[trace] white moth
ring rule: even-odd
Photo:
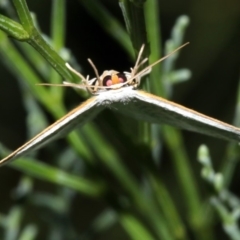
[[[144,69],[139,71],[139,67],[145,63],[147,59],[140,61],[144,46],[140,50],[135,66],[131,68],[131,72],[120,73],[114,70],[104,71],[102,75],[99,75],[97,69],[90,59],[88,59],[96,74],[96,78],[91,79],[87,76],[86,78],[66,64],[68,68],[82,79],[82,84],[74,84],[66,82],[58,85],[74,87],[88,90],[92,95],[92,97],[74,109],[66,115],[54,123],[6,157],[0,161],[0,166],[21,156],[25,155],[31,151],[38,149],[57,138],[67,134],[77,126],[80,126],[94,117],[105,108],[110,108],[115,111],[128,115],[140,120],[144,120],[151,123],[163,123],[172,125],[176,127],[232,141],[240,141],[240,129],[212,118],[162,98],[137,89],[141,81],[141,77],[149,73],[154,65],[158,63],[177,51],[187,44],[184,44],[173,52],[154,63]],[[43,84],[47,86],[52,84]]]

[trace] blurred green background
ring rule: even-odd
[[[32,239],[195,239],[240,239],[227,236],[222,227],[222,222],[209,202],[211,196],[219,197],[214,188],[203,180],[200,174],[202,167],[197,160],[198,147],[203,143],[208,146],[214,168],[226,175],[226,187],[237,196],[239,195],[239,151],[235,144],[195,133],[182,131],[183,138],[178,146],[182,149],[171,147],[158,127],[155,148],[157,157],[153,157],[154,152],[149,146],[140,141],[136,121],[109,111],[105,110],[94,119],[94,125],[100,133],[100,138],[93,133],[88,135],[90,127],[86,126],[78,132],[92,155],[86,160],[84,156],[69,149],[67,141],[62,139],[53,143],[31,156],[57,169],[63,169],[71,175],[80,176],[104,187],[95,195],[77,191],[74,187],[53,183],[34,177],[33,173],[29,177],[10,166],[0,167],[0,220],[2,227],[0,231],[1,239],[19,239],[18,231],[32,223],[37,233]],[[178,1],[171,0],[167,1],[158,1],[158,21],[161,35],[159,45],[163,46],[166,40],[170,38],[172,29],[179,16],[187,15],[190,20],[183,41],[191,43],[181,51],[176,64],[176,69],[187,68],[192,72],[190,80],[173,85],[169,96],[173,101],[215,118],[233,124],[235,116],[237,125],[238,117],[236,112],[239,78],[240,54],[240,8],[239,1]],[[78,63],[82,74],[93,76],[93,71],[86,59],[91,57],[100,72],[107,69],[115,69],[121,71],[127,71],[135,64],[129,52],[105,30],[112,25],[106,21],[103,25],[97,17],[100,13],[92,1],[71,0],[65,2],[66,20],[65,47],[71,51],[69,59]],[[36,132],[53,122],[55,118],[43,104],[35,101],[29,87],[6,67],[6,60],[1,52],[0,109],[0,140],[8,149],[14,149],[22,144]],[[27,1],[30,11],[35,13],[41,32],[51,36],[51,23],[52,1]],[[118,1],[102,0],[98,1],[107,12],[125,28],[125,24]],[[37,105],[46,122],[32,121],[36,126],[29,130],[29,126],[26,120],[30,113],[26,108],[26,101]],[[66,89],[63,101],[68,111],[85,99],[72,89]],[[23,217],[11,228],[5,228],[3,222],[15,211]],[[187,156],[188,162],[186,168],[194,179],[189,179],[188,173],[178,172],[178,156]],[[2,0],[1,14],[11,18],[16,14],[13,7],[6,8]],[[192,190],[183,189],[184,181],[192,183],[196,194],[191,201]],[[112,152],[116,153],[120,162],[111,162]],[[130,174],[123,177],[123,170],[117,172],[118,164]],[[15,41],[15,46],[24,55],[24,50],[20,48],[21,43]],[[33,62],[27,58],[27,63],[36,70]],[[103,160],[107,150],[109,149],[109,159]],[[199,205],[199,212],[190,212]],[[17,232],[15,236],[9,236],[8,232]],[[101,136],[107,143],[107,148],[101,140]],[[140,187],[134,194],[134,186]],[[116,36],[120,30],[115,27]],[[139,196],[143,197],[139,203]],[[224,173],[225,168],[229,171]]]

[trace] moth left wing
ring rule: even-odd
[[[34,150],[38,149],[42,147],[48,143],[68,133],[73,130],[77,126],[82,125],[86,122],[92,118],[99,112],[104,108],[99,106],[97,97],[92,97],[71,111],[66,115],[45,129],[36,136],[23,145],[6,157],[0,161],[0,166],[10,161],[26,154]]]
[[[219,138],[232,141],[240,141],[240,128],[235,127],[192,110],[175,103],[167,100],[145,92],[137,90],[133,90],[131,94],[131,100],[124,104],[117,104],[117,109],[121,112],[125,114],[129,115],[140,120],[146,121],[154,123],[163,123],[171,125],[179,128],[188,130]]]

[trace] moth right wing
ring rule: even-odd
[[[128,102],[124,102],[123,104],[117,104],[115,109],[125,114],[133,117],[140,120],[154,123],[171,125],[179,128],[196,132],[215,137],[227,140],[240,142],[240,128],[235,127],[231,125],[212,118],[198,112],[162,98],[143,91],[138,90],[134,90],[128,94]]]

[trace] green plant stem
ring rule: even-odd
[[[12,20],[2,15],[0,15],[0,29],[7,33],[9,36],[21,41],[25,40],[29,38],[29,36],[28,32],[24,30],[23,26],[15,21]]]
[[[126,26],[132,42],[133,48],[134,46],[135,53],[138,53],[140,48],[141,48],[142,44],[145,44],[145,53],[144,57],[149,55],[147,43],[148,43],[145,25],[145,20],[143,8],[143,2],[139,0],[139,4],[136,4],[131,1],[127,0],[120,0],[119,3],[125,20]]]
[[[18,14],[20,20],[24,29],[30,34],[31,34],[34,29],[34,26],[29,9],[28,8],[25,0],[13,0],[13,3]]]
[[[182,240],[186,240],[188,239],[187,232],[179,214],[176,208],[174,203],[171,198],[166,187],[162,184],[160,179],[159,179],[150,172],[149,171],[148,175],[154,196],[155,196],[157,204],[161,207],[163,214],[166,219],[167,224],[169,227],[175,238],[175,239]]]
[[[25,0],[14,0],[13,2],[17,11],[18,14],[23,27],[28,33],[30,38],[26,40],[26,41],[38,51],[50,64],[63,78],[68,79],[75,78],[76,76],[68,71],[62,58],[60,58],[58,54],[49,46],[35,27],[34,25],[29,11]]]
[[[51,34],[52,44],[54,48],[58,53],[64,48],[65,42],[65,0],[54,0],[52,5],[51,24]],[[59,74],[53,69],[51,69],[50,74],[51,83],[55,84],[59,84],[62,80]],[[58,96],[60,100],[61,99],[63,98],[63,88],[58,89],[53,87],[54,88],[50,88],[51,92],[56,96]]]
[[[138,219],[137,219],[132,215],[128,213],[123,212],[122,214],[121,212],[119,218],[121,219],[119,220],[124,229],[128,232],[129,236],[131,236],[131,239],[136,240],[153,240],[155,239],[140,222]]]
[[[142,55],[142,59],[143,59],[149,56],[149,48],[148,44],[147,37],[143,7],[143,3],[142,1],[138,1],[137,0],[138,4],[132,2],[128,0],[119,0],[119,4],[121,8],[124,18],[126,26],[132,42],[133,47],[135,51],[135,55],[137,56],[139,51],[143,44],[145,45],[144,51]],[[151,127],[149,123],[145,122],[139,122],[139,138],[142,143],[151,146],[151,138],[152,140],[151,133]],[[150,92],[150,89],[149,84],[147,81],[143,81],[142,85],[141,83],[143,89],[149,92]]]
[[[212,234],[210,232],[206,231],[207,227],[207,223],[204,218],[204,214],[203,216],[201,210],[202,207],[198,191],[198,188],[191,170],[188,157],[186,151],[184,147],[181,133],[175,129],[166,125],[162,127],[164,138],[171,154],[173,162],[175,166],[174,168],[178,177],[179,181],[186,204],[185,204],[188,210],[189,222],[195,234],[197,239],[211,239]]]
[[[66,6],[66,1],[64,0],[54,0],[53,2],[51,18],[51,37],[54,48],[58,51],[62,49],[64,47],[65,43],[65,32],[66,12],[65,13]]]
[[[161,42],[161,36],[159,18],[159,9],[160,9],[158,0],[153,0],[151,1],[147,1],[145,5],[144,11],[146,19],[146,26],[149,42],[150,40],[150,50],[151,52],[149,58],[149,62],[152,63],[156,61],[162,57]],[[163,83],[159,78],[162,74],[162,70],[161,63],[154,66],[154,67],[151,72],[149,82],[151,93],[152,93],[158,96],[165,97],[165,93]]]
[[[51,182],[62,186],[69,187],[85,195],[87,195],[91,197],[94,197],[102,195],[105,188],[105,187],[102,181],[97,180],[96,182],[94,181],[88,180],[81,177],[72,175],[65,172],[56,168],[50,166],[40,162],[41,161],[34,161],[33,159],[29,158],[22,158],[10,163],[12,167],[22,171],[23,172],[36,178],[42,179],[42,180]]]

